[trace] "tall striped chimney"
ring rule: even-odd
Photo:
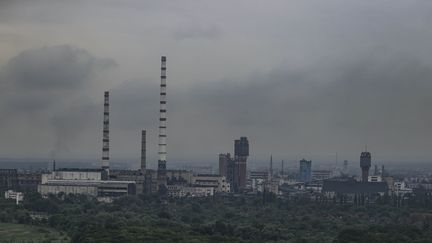
[[[145,174],[146,170],[146,130],[142,130],[141,137],[141,173],[144,174]]]
[[[107,170],[109,170],[109,92],[105,90],[104,97],[104,103],[103,124],[103,133],[102,158],[102,169]]]
[[[161,60],[161,72],[160,95],[160,107],[159,130],[159,153],[158,151],[159,156],[158,165],[157,178],[158,186],[162,185],[166,185],[167,181],[166,172],[166,165],[167,153],[166,148],[167,144],[166,139],[167,135],[166,130],[167,132],[167,118],[166,111],[167,113],[166,96],[166,57],[162,55]]]

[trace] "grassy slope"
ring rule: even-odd
[[[24,242],[32,240],[34,242],[59,242],[57,243],[64,242],[69,242],[69,238],[64,234],[52,229],[44,227],[35,226],[19,224],[12,224],[0,223],[0,242]]]

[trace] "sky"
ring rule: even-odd
[[[156,167],[160,63],[160,56],[167,55],[168,143],[168,163],[216,162],[220,153],[233,152],[233,140],[246,135],[250,141],[250,161],[267,161],[269,157],[295,161],[304,157],[315,161],[332,161],[338,152],[338,158],[358,162],[360,153],[367,146],[376,163],[399,161],[432,161],[432,111],[432,1],[381,0],[371,1],[346,0],[216,1],[197,0],[171,1],[115,0],[69,1],[64,0],[16,1],[0,0],[0,158],[97,159],[101,158],[102,136],[103,91],[110,91],[111,159],[139,161],[141,129],[147,129],[147,156],[150,167]]]

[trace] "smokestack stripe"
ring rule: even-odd
[[[166,132],[167,130],[167,117],[166,112],[167,114],[166,99],[167,92],[166,77],[167,77],[166,72],[166,57],[162,55],[161,60],[161,72],[160,79],[161,77],[160,90],[160,103],[159,134],[159,141],[158,145],[159,147],[158,156],[159,154],[158,166],[157,177],[158,185],[166,185],[167,178],[166,177],[166,165],[167,153],[166,148],[167,144],[166,140],[167,136]]]
[[[105,90],[104,97],[104,102],[103,123],[103,129],[102,148],[102,168],[105,169],[109,169],[109,92]]]

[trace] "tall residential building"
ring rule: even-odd
[[[362,182],[368,182],[369,170],[371,166],[371,153],[367,152],[362,152],[360,156],[360,165],[362,172]]]
[[[235,139],[234,154],[234,159],[235,163],[234,170],[234,191],[239,192],[243,190],[245,188],[246,184],[246,165],[247,159],[249,155],[249,145],[248,141],[246,137],[241,137],[240,139],[236,140]]]
[[[302,182],[310,182],[312,179],[312,169],[311,165],[312,161],[310,159],[309,161],[304,159],[302,159],[301,161],[300,159],[299,180]]]

